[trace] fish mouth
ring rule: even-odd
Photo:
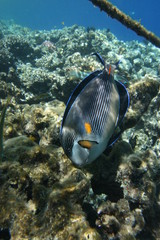
[[[88,158],[84,160],[84,163],[80,164],[80,168],[82,168],[88,165],[89,163]]]
[[[75,167],[82,168],[87,165],[88,165],[88,158],[86,158],[83,163],[77,163],[73,162],[73,164]]]

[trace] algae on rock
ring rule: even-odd
[[[6,112],[8,105],[11,99],[10,97],[8,98],[6,103],[2,109],[1,115],[0,118],[0,163],[2,162],[3,156],[3,134],[4,124]]]

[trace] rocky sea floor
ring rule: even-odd
[[[4,129],[4,157],[0,167],[0,239],[26,240],[79,240],[91,239],[114,240],[160,240],[160,77],[160,50],[145,40],[140,43],[136,41],[126,42],[120,41],[108,30],[97,30],[93,28],[86,29],[79,26],[66,27],[49,31],[35,31],[19,26],[12,22],[0,21],[0,112],[10,95],[11,99],[7,110]],[[82,169],[76,168],[64,153],[59,141],[59,129],[67,100],[75,87],[81,80],[91,72],[102,67],[95,57],[90,54],[98,51],[108,63],[115,63],[122,57],[120,65],[115,74],[115,79],[120,80],[125,83],[130,94],[130,106],[123,124],[123,133],[115,145],[90,165]]]

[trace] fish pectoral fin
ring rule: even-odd
[[[90,149],[94,146],[98,144],[99,143],[95,141],[85,140],[79,140],[78,143],[81,147],[85,148]]]

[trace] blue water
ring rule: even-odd
[[[0,0],[0,19],[5,19],[9,20],[12,19],[18,24],[34,29],[42,30],[44,29],[49,30],[55,28],[61,28],[65,26],[70,26],[74,24],[81,25],[87,27],[93,27],[101,29],[105,28],[111,30],[119,39],[124,40],[128,40],[141,39],[134,32],[128,29],[116,20],[113,19],[107,16],[104,12],[100,12],[99,8],[93,6],[93,4],[88,0]],[[160,16],[159,12],[160,6],[160,0],[111,0],[112,3],[136,20],[140,20],[142,25],[143,25],[151,31],[160,36],[160,29],[159,24]]]

